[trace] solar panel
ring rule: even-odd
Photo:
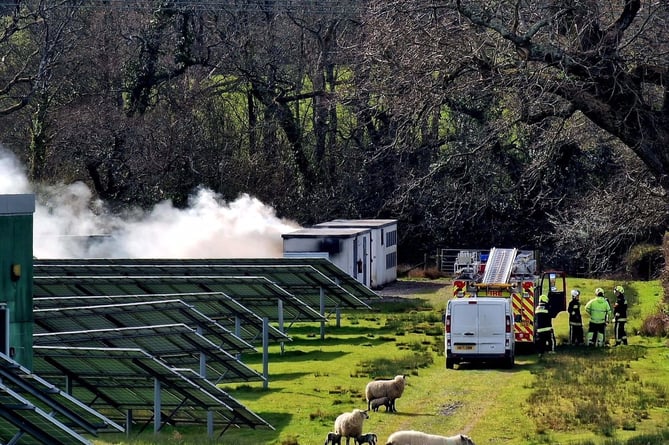
[[[33,313],[35,325],[33,330],[35,334],[72,331],[80,331],[92,329],[106,329],[165,325],[182,323],[194,328],[206,338],[223,349],[231,353],[257,352],[254,347],[217,322],[196,309],[193,305],[188,304],[181,300],[168,300],[148,301],[75,307],[61,307],[46,309],[35,309]]]
[[[135,421],[149,423],[154,421],[156,400],[160,400],[159,412],[160,424],[171,423],[196,424],[201,425],[207,422],[211,411],[214,416],[214,423],[223,427],[223,431],[230,426],[274,429],[271,425],[208,380],[200,377],[194,371],[176,369],[140,349],[132,348],[89,348],[46,346],[35,345],[33,349],[35,371],[53,381],[64,381],[74,397],[103,412],[112,419],[126,420],[128,410],[132,410],[132,417]]]
[[[122,427],[83,403],[4,355],[0,354],[0,439],[2,443],[60,443],[69,444],[77,442],[82,443],[90,443],[79,434],[91,434],[96,436],[101,432],[112,431],[124,431]],[[44,441],[45,437],[50,439]]]
[[[201,335],[195,329],[183,324],[88,330],[83,331],[53,332],[33,335],[33,345],[89,347],[138,348],[176,368],[188,368],[204,374],[214,382],[243,382],[264,380],[260,374],[248,367],[236,358]]]
[[[48,296],[149,294],[215,292],[223,293],[238,301],[258,315],[281,323],[283,319],[295,321],[327,321],[322,315],[265,277],[213,276],[199,276],[195,277],[183,276],[156,277],[152,276],[97,276],[55,277],[35,276],[33,280],[33,294],[35,298]]]
[[[222,293],[212,293],[157,294],[127,295],[79,296],[45,297],[35,297],[32,302],[35,309],[49,309],[99,305],[116,305],[134,302],[158,301],[169,299],[178,299],[192,306],[197,310],[233,332],[239,337],[251,343],[256,343],[262,339],[263,319],[237,301]],[[268,336],[270,341],[286,342],[292,340],[287,335],[269,324],[268,329]]]
[[[319,268],[309,264],[299,264],[295,261],[289,262],[285,260],[275,264],[265,262],[271,260],[236,260],[224,263],[219,260],[133,260],[117,259],[105,260],[96,259],[92,260],[36,260],[35,265],[35,276],[69,276],[132,275],[157,276],[179,275],[198,276],[263,276],[271,280],[315,309],[320,309],[322,297],[325,309],[330,311],[337,308],[370,309],[369,305],[361,300],[356,294],[363,298],[379,298],[376,294],[327,261],[333,268],[323,268],[324,263],[317,263]],[[348,289],[339,284],[342,280],[347,281]]]
[[[0,382],[0,437],[3,444],[16,443],[31,445],[53,444],[58,445],[70,445],[74,443],[91,444],[84,437],[61,423],[23,397]]]

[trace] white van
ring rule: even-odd
[[[475,297],[449,300],[446,310],[445,321],[445,345],[446,367],[452,369],[454,365],[462,362],[485,361],[496,361],[508,368],[513,367],[515,358],[515,341],[513,325],[513,317],[510,299],[501,297]]]

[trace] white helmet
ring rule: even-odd
[[[580,296],[580,291],[576,289],[573,289],[571,292],[572,297],[575,298]]]

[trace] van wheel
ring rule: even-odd
[[[454,367],[454,361],[452,360],[448,360],[447,358],[446,363],[446,368],[449,369],[453,369]]]

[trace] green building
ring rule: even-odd
[[[31,194],[16,194],[12,195],[0,195],[0,351],[32,371],[33,301],[33,216],[35,209],[35,196]]]

